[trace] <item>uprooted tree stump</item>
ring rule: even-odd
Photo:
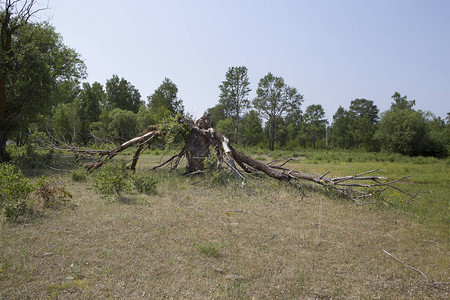
[[[279,160],[266,164],[254,159],[240,151],[233,148],[229,141],[229,139],[212,126],[209,115],[206,115],[196,121],[187,118],[179,117],[172,120],[172,124],[151,125],[140,135],[111,150],[86,150],[75,148],[58,149],[93,155],[97,155],[101,158],[87,167],[89,173],[106,163],[117,155],[133,146],[137,148],[131,162],[131,170],[135,170],[139,157],[143,150],[157,140],[162,138],[166,141],[180,133],[183,139],[183,145],[180,151],[159,165],[152,167],[156,169],[171,164],[172,169],[176,169],[183,158],[187,160],[186,174],[204,173],[204,161],[210,154],[211,145],[216,150],[218,159],[218,165],[231,171],[235,177],[245,181],[251,178],[257,178],[251,174],[262,174],[286,183],[298,185],[302,181],[308,181],[323,187],[328,190],[334,190],[358,204],[365,204],[374,202],[359,202],[360,199],[377,197],[387,189],[394,189],[410,197],[409,202],[418,195],[409,193],[399,188],[395,184],[410,176],[407,176],[392,180],[385,177],[373,175],[381,169],[372,170],[359,174],[335,178],[327,177],[329,172],[322,175],[302,173],[284,166],[293,159]]]

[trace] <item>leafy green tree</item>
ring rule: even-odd
[[[160,110],[160,107],[163,107],[174,115],[177,114],[184,114],[184,107],[181,99],[177,97],[178,89],[176,85],[169,78],[165,78],[161,85],[157,88],[153,94],[148,97],[149,104],[148,105],[151,110]]]
[[[141,132],[146,129],[149,125],[159,124],[164,119],[174,114],[163,106],[160,106],[154,109],[149,109],[144,106],[141,106],[137,115],[137,120],[139,131]]]
[[[353,146],[353,136],[352,131],[351,120],[349,116],[349,112],[340,105],[338,109],[333,116],[333,121],[330,132],[334,146],[346,149],[348,149]]]
[[[234,134],[234,125],[233,121],[231,117],[228,117],[228,118],[221,120],[217,123],[216,127],[218,131],[219,131],[227,137],[232,136],[230,135]]]
[[[353,136],[353,146],[357,147],[359,146],[364,148],[367,150],[376,150],[377,146],[373,138],[374,134],[377,129],[377,124],[379,119],[378,115],[379,111],[376,105],[371,100],[361,99],[356,99],[351,102],[351,104],[348,112],[348,116],[350,120],[351,132]]]
[[[98,82],[94,82],[91,86],[89,83],[83,83],[83,88],[80,93],[78,97],[79,98],[78,105],[78,111],[80,122],[80,138],[82,142],[86,145],[90,140],[90,134],[89,129],[91,124],[98,121],[100,116],[101,110],[101,105],[105,100],[106,95],[102,85]]]
[[[242,116],[242,112],[250,106],[250,102],[247,97],[251,90],[249,87],[249,81],[247,73],[247,69],[244,65],[239,67],[230,67],[226,74],[226,78],[219,87],[221,92],[219,98],[219,103],[224,108],[225,116],[232,118],[234,126],[234,143],[237,144],[239,135],[239,124]]]
[[[396,92],[392,97],[394,101],[391,105],[390,109],[382,114],[378,129],[373,137],[379,141],[383,149],[405,155],[444,155],[445,147],[443,144],[442,137],[439,132],[443,131],[442,120],[437,119],[428,113],[412,109],[416,101],[408,101],[406,96],[402,97]]]
[[[117,75],[113,75],[111,79],[107,80],[106,85],[106,108],[111,109],[118,108],[124,110],[128,110],[136,113],[139,111],[139,107],[143,104],[139,91],[129,82],[123,78],[119,78]]]
[[[320,104],[312,104],[314,105],[309,105],[306,109],[304,116],[305,124],[305,130],[307,134],[309,140],[313,145],[313,149],[316,149],[316,142],[320,139],[325,137],[326,131],[325,132],[328,122],[325,118],[325,112]]]
[[[264,133],[261,120],[258,115],[258,114],[255,110],[251,110],[244,115],[241,121],[242,128],[240,138],[241,144],[245,146],[254,146],[265,143],[266,139]]]
[[[253,106],[260,116],[267,120],[269,143],[269,150],[274,151],[274,146],[277,127],[277,120],[283,117],[290,112],[299,109],[304,97],[300,94],[299,94],[296,88],[288,86],[284,83],[284,79],[281,77],[276,77],[269,73],[261,79],[258,85],[257,96],[253,101]]]
[[[31,23],[30,18],[40,10],[34,7],[37,1],[19,1],[6,0],[1,7],[0,16],[0,96],[0,161],[7,160],[7,154],[5,148],[7,139],[19,124],[23,126],[49,114],[54,104],[52,94],[64,81],[75,81],[83,77],[85,73],[85,67],[78,54],[73,50],[64,45],[61,36],[55,32],[54,28],[46,22],[40,23]]]
[[[226,115],[226,113],[223,105],[219,103],[220,104],[218,104],[211,108],[207,109],[206,113],[210,115],[210,119],[212,122],[214,127],[220,120],[223,120],[227,118]]]
[[[53,127],[56,140],[64,142],[68,144],[74,144],[77,140],[78,136],[77,136],[80,131],[80,125],[79,106],[78,99],[74,99],[72,103],[61,103],[54,109],[53,118]]]

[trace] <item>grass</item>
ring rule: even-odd
[[[156,193],[149,195],[133,192],[122,195],[123,201],[115,198],[103,199],[93,187],[93,177],[87,177],[85,181],[72,181],[71,175],[45,171],[47,177],[66,184],[73,197],[71,208],[50,211],[46,215],[21,224],[2,223],[0,229],[0,299],[31,298],[36,299],[91,298],[250,299],[326,299],[333,298],[358,299],[363,298],[398,299],[448,299],[448,286],[428,286],[421,275],[390,258],[383,249],[423,272],[433,281],[449,281],[448,185],[447,165],[445,161],[424,159],[424,163],[409,161],[374,161],[358,158],[346,163],[344,154],[335,162],[298,153],[299,162],[293,162],[291,166],[302,172],[321,173],[332,169],[332,175],[351,174],[374,168],[389,169],[388,177],[397,177],[407,173],[413,176],[402,186],[410,190],[431,190],[433,194],[424,194],[409,206],[403,206],[400,199],[390,200],[399,208],[417,217],[383,206],[356,206],[342,199],[332,199],[318,191],[310,190],[303,194],[276,182],[250,183],[244,188],[237,184],[212,187],[204,182],[192,185],[198,178],[182,177],[182,171],[147,171],[158,162],[159,156],[145,155],[141,158],[138,173],[152,172],[158,182]],[[29,176],[40,176],[43,170],[30,171]],[[257,153],[268,161],[273,160],[264,153]],[[279,156],[292,156],[291,152]]]

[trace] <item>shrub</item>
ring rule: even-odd
[[[45,180],[47,179],[43,176],[37,181],[37,187],[35,193],[38,197],[41,203],[44,208],[54,208],[65,204],[70,201],[72,197],[71,193],[67,191],[65,186],[59,186],[53,181]]]
[[[132,179],[133,183],[136,190],[142,193],[148,194],[155,193],[157,181],[156,180],[153,176],[149,175],[136,175],[132,177]]]
[[[86,181],[86,171],[84,169],[80,168],[80,169],[73,170],[70,174],[71,177],[73,181],[79,182]]]
[[[27,206],[26,199],[33,190],[34,189],[33,184],[30,183],[28,179],[24,178],[22,172],[10,164],[6,163],[0,165],[0,209],[2,209],[7,220],[14,221],[20,216],[25,214],[27,210]]]
[[[130,190],[130,184],[128,180],[128,174],[126,170],[124,162],[110,162],[105,165],[99,170],[94,174],[95,180],[95,187],[105,196],[115,195],[118,196],[122,192]]]

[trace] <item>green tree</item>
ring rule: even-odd
[[[330,132],[334,146],[346,149],[349,149],[353,144],[353,137],[352,133],[351,120],[349,116],[349,112],[340,105],[338,109],[333,116],[333,121]]]
[[[65,81],[75,81],[83,77],[85,73],[85,67],[78,54],[73,50],[64,45],[61,36],[55,32],[54,28],[46,22],[40,23],[31,23],[29,19],[40,10],[35,8],[36,1],[19,1],[6,0],[1,4],[0,19],[0,42],[1,46],[0,53],[0,161],[7,160],[6,145],[6,140],[18,125],[28,124],[48,115],[54,105],[52,94]]]
[[[241,144],[245,146],[255,146],[261,144],[265,142],[265,137],[262,126],[261,120],[258,115],[258,114],[255,110],[251,110],[244,115],[241,121],[242,128],[240,138]]]
[[[389,110],[383,113],[376,132],[374,138],[379,141],[382,148],[386,150],[406,155],[438,155],[442,151],[441,141],[432,140],[431,134],[431,127],[429,115],[421,111],[417,111],[413,109],[415,101],[408,101],[406,96],[402,97],[397,92],[391,97],[394,101]]]
[[[59,103],[58,106],[54,109],[53,116],[53,126],[55,137],[57,141],[62,141],[68,144],[72,144],[76,143],[80,129],[80,125],[79,104],[78,99],[74,99],[72,103]]]
[[[237,144],[239,135],[239,124],[242,116],[242,112],[250,106],[250,102],[247,97],[251,90],[249,87],[249,81],[247,73],[247,69],[244,65],[239,67],[230,67],[226,74],[226,78],[219,87],[220,90],[219,103],[224,108],[225,116],[232,118],[234,127],[234,143]]]
[[[304,116],[305,124],[305,130],[307,134],[309,140],[313,145],[313,149],[316,149],[316,142],[320,139],[325,137],[326,131],[326,127],[328,122],[325,118],[325,112],[320,104],[312,104],[314,105],[309,105],[306,109]]]
[[[226,113],[223,105],[219,103],[220,104],[218,104],[211,108],[207,109],[206,114],[208,114],[210,115],[210,119],[212,122],[214,127],[220,120],[223,120],[227,118],[226,115]]]
[[[117,75],[113,75],[111,79],[107,80],[106,85],[106,108],[111,109],[118,108],[124,110],[128,110],[136,113],[139,111],[139,107],[143,104],[140,93],[132,84],[123,78],[119,78]]]
[[[304,97],[300,94],[299,94],[296,88],[288,86],[284,83],[284,79],[281,77],[275,77],[269,72],[265,77],[261,78],[257,90],[257,96],[253,101],[253,106],[260,116],[267,120],[269,143],[269,150],[274,151],[274,146],[277,127],[277,120],[283,117],[290,112],[299,109]]]
[[[184,107],[181,99],[177,97],[178,89],[176,85],[169,78],[165,78],[161,85],[157,88],[153,94],[148,97],[149,104],[148,105],[151,110],[160,110],[160,107],[163,107],[174,115],[177,114],[184,114]]]
[[[353,136],[353,146],[358,147],[362,147],[368,150],[376,150],[377,146],[373,138],[374,135],[377,129],[377,124],[379,119],[378,115],[379,111],[376,105],[371,100],[361,99],[354,99],[351,103],[348,113],[351,128],[350,129]]]
[[[82,142],[86,145],[90,140],[90,134],[89,129],[92,123],[97,122],[99,119],[101,111],[101,105],[105,100],[106,95],[102,85],[98,82],[94,82],[91,86],[89,83],[83,83],[83,88],[80,93],[78,97],[79,98],[78,105],[78,111],[80,122],[80,138]]]

